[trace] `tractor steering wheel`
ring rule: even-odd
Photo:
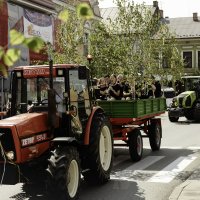
[[[48,103],[48,99],[43,99],[43,101],[42,99],[40,103],[43,105],[47,105]]]

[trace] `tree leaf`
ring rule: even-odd
[[[37,37],[33,37],[29,38],[26,38],[24,42],[22,43],[24,44],[30,49],[34,52],[37,53],[41,52],[40,51],[44,46],[44,42],[41,38]]]
[[[5,78],[9,77],[8,76],[8,72],[6,66],[2,64],[0,64],[0,70]]]
[[[64,22],[67,22],[69,17],[69,13],[67,9],[63,9],[65,10],[60,11],[58,15],[58,19],[59,19]]]
[[[13,28],[10,32],[10,44],[13,45],[17,45],[22,44],[25,39],[24,35],[14,29]]]
[[[4,54],[3,57],[3,61],[5,65],[9,67],[13,66],[14,63],[10,57],[6,54]]]
[[[19,59],[21,55],[21,51],[18,49],[10,48],[12,49],[8,49],[6,53],[6,54],[12,61],[14,63]]]
[[[76,10],[79,18],[87,19],[88,20],[93,18],[93,12],[90,6],[86,3],[81,3],[77,5]]]
[[[4,51],[3,47],[0,47],[0,59],[1,59],[4,53]]]

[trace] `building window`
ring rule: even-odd
[[[192,68],[192,51],[184,51],[183,53],[183,57],[185,68]]]
[[[198,69],[200,69],[200,51],[198,51],[198,59],[197,57],[198,61]]]
[[[169,59],[167,57],[163,57],[162,60],[162,64],[163,68],[169,68],[170,64],[169,63]]]

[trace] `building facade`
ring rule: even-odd
[[[179,50],[180,51],[185,64],[184,71],[185,75],[199,75],[200,73],[200,18],[198,17],[198,13],[195,13],[191,14],[191,17],[187,17],[171,18],[165,17],[166,22],[171,32],[174,33],[177,43]]]
[[[1,8],[0,27],[0,46],[6,47],[5,46],[9,47],[9,32],[11,29],[15,29],[23,34],[27,38],[34,36],[41,37],[46,43],[50,43],[55,47],[56,34],[57,22],[57,15],[60,9],[65,8],[63,7],[76,11],[73,3],[67,0],[8,0],[4,0]],[[46,53],[35,53],[26,48],[22,46],[17,46],[21,51],[21,59],[16,62],[14,66],[24,65],[28,65],[35,61],[47,61],[48,57]],[[92,25],[90,21],[86,21],[85,24],[84,47],[81,48],[85,56],[88,52],[88,35]],[[94,14],[94,20],[99,20],[101,19],[98,5],[98,1],[94,0],[88,1],[79,1],[81,2],[85,2],[89,4],[93,10]]]

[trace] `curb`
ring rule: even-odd
[[[186,181],[175,188],[171,194],[169,198],[169,200],[178,200],[180,196],[183,191],[191,182],[190,180],[186,180]]]

